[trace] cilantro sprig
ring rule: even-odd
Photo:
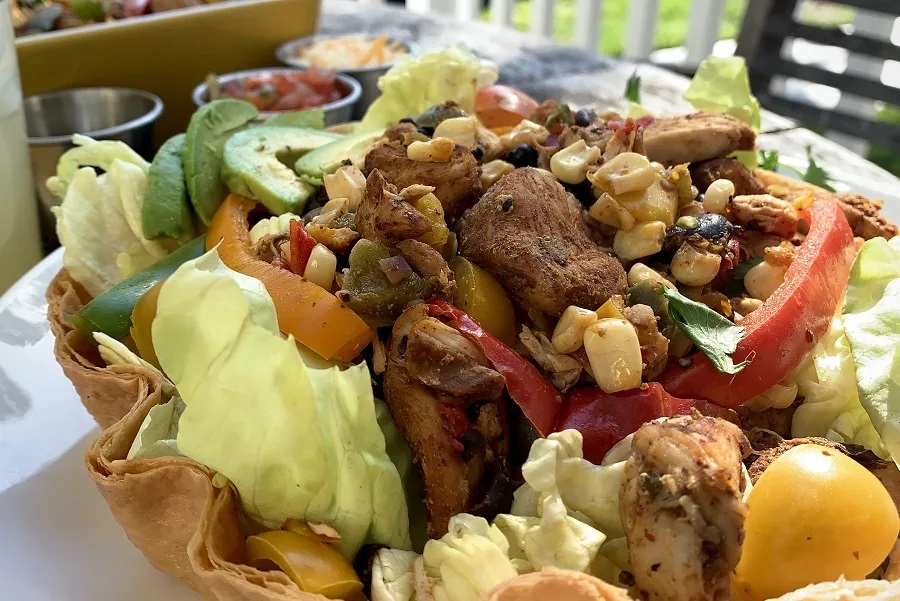
[[[717,370],[721,373],[732,375],[739,373],[750,363],[749,358],[735,365],[731,356],[735,351],[745,332],[744,328],[736,325],[707,306],[689,299],[677,291],[666,286],[662,286],[659,293],[667,299],[669,316],[678,328],[682,330],[698,349],[706,355]]]

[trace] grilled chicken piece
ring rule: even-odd
[[[614,133],[612,129],[607,128],[598,121],[586,127],[576,126],[567,126],[558,137],[558,148],[563,149],[580,140],[584,140],[587,145],[599,148],[602,150],[606,148]]]
[[[486,163],[496,159],[503,158],[506,152],[506,148],[499,136],[478,122],[476,126],[475,136],[476,148],[480,150],[481,157],[480,162]]]
[[[629,307],[625,307],[623,313],[625,317],[636,329],[640,345],[643,366],[642,371],[642,377],[644,381],[651,381],[659,375],[666,367],[668,360],[668,353],[669,339],[660,333],[658,329],[658,320],[650,307],[642,304],[637,304]]]
[[[412,269],[422,276],[433,281],[441,292],[446,295],[452,294],[456,289],[456,284],[454,280],[454,275],[446,260],[439,252],[430,246],[417,240],[410,239],[397,243],[397,248]]]
[[[471,151],[460,145],[456,145],[449,160],[444,162],[420,162],[408,158],[406,146],[396,141],[378,145],[369,152],[365,161],[365,169],[371,172],[376,169],[381,172],[386,181],[401,189],[416,184],[435,187],[434,194],[441,202],[448,220],[454,219],[479,198],[482,192],[478,164]]]
[[[386,403],[423,476],[428,514],[428,536],[437,539],[447,532],[449,518],[465,511],[491,518],[510,507],[512,488],[507,472],[508,435],[498,403],[505,382],[500,374],[489,368],[487,360],[462,334],[427,315],[427,306],[419,305],[404,312],[394,325],[383,380]]]
[[[558,316],[570,305],[597,308],[615,294],[624,294],[626,286],[625,270],[616,259],[603,251],[593,241],[580,203],[555,180],[532,168],[519,168],[502,178],[462,217],[459,233],[459,253],[493,275],[521,306]]]
[[[755,177],[767,187],[769,193],[790,202],[812,193],[817,200],[827,198],[835,201],[840,205],[855,235],[867,239],[882,237],[889,239],[898,234],[898,226],[880,214],[882,206],[881,201],[872,201],[858,194],[852,193],[833,193],[808,183],[794,180],[773,172],[757,169],[754,173]]]
[[[691,174],[692,182],[701,192],[705,192],[711,183],[719,179],[725,179],[731,181],[735,186],[735,195],[766,194],[767,189],[754,175],[750,170],[737,160],[732,158],[718,158],[696,164],[691,167]]]
[[[728,421],[696,415],[650,421],[634,434],[631,457],[627,460],[620,498],[620,511],[625,529],[635,584],[643,599],[650,601],[725,601],[730,598],[731,574],[739,559],[743,534],[743,524],[747,509],[742,500],[742,482],[741,461],[749,445],[738,427]]]
[[[368,175],[364,197],[356,213],[356,226],[359,233],[365,238],[380,242],[388,246],[392,246],[403,240],[419,237],[432,230],[432,222],[413,206],[400,196],[396,188],[385,180],[382,173],[375,169]]]
[[[730,206],[733,223],[743,226],[752,226],[765,233],[772,234],[785,239],[791,239],[797,231],[799,220],[797,213],[792,203],[768,194],[751,195],[735,196]]]
[[[546,372],[554,386],[562,391],[566,391],[579,380],[583,367],[579,360],[570,355],[558,353],[544,332],[533,333],[527,326],[523,326],[519,336],[520,340],[536,363]]]
[[[700,112],[684,116],[657,118],[643,129],[643,140],[647,156],[652,160],[668,165],[699,162],[727,155],[736,150],[753,150],[755,142],[755,134],[749,126],[735,117],[726,114]]]

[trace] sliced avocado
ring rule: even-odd
[[[170,238],[185,242],[196,236],[191,208],[188,198],[183,163],[183,156],[185,145],[185,134],[178,134],[165,142],[155,156],[149,170],[149,181],[142,208],[142,225],[144,236],[149,239]]]
[[[200,107],[193,115],[186,131],[184,158],[184,168],[188,193],[197,215],[203,223],[208,225],[219,206],[227,194],[227,190],[221,180],[222,159],[225,143],[234,132],[258,116],[258,111],[252,104],[234,99],[222,99],[213,101]]]
[[[230,191],[258,200],[277,216],[287,212],[298,213],[302,211],[307,199],[316,192],[316,187],[302,181],[290,167],[305,153],[319,147],[339,140],[343,136],[319,130],[284,127],[259,126],[235,133],[225,144],[222,179]]]
[[[361,167],[371,147],[384,134],[383,130],[350,135],[341,139],[318,148],[304,155],[295,163],[294,168],[303,180],[314,185],[322,185],[324,175],[335,172],[345,160],[350,160],[353,164]]]
[[[262,125],[269,126],[305,128],[320,130],[324,130],[325,126],[325,112],[321,109],[307,109],[299,111],[284,112],[274,115],[266,120]]]

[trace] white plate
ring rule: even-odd
[[[34,268],[0,299],[0,533],[0,599],[34,601],[196,601],[201,598],[175,580],[153,569],[129,542],[85,473],[82,453],[99,431],[53,357],[53,338],[47,326],[44,291],[62,263],[59,250]],[[885,215],[900,223],[900,197],[886,198]],[[885,199],[885,191],[855,182],[856,191]]]

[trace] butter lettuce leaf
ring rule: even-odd
[[[341,534],[340,549],[349,558],[365,543],[385,544],[398,549],[410,549],[408,516],[401,479],[385,448],[385,438],[378,423],[368,368],[364,363],[344,370],[309,361],[292,338],[284,338],[278,330],[274,305],[260,282],[227,269],[214,250],[181,266],[161,288],[152,329],[153,341],[161,366],[175,384],[186,406],[178,424],[177,445],[180,452],[216,471],[235,485],[247,516],[269,527],[278,528],[288,518],[331,524]]]
[[[151,459],[168,456],[181,456],[177,443],[177,437],[179,421],[185,407],[180,397],[175,396],[165,403],[156,406],[151,409],[140,427],[127,456],[129,460]]]
[[[797,384],[799,396],[803,397],[803,403],[796,409],[792,420],[791,435],[796,438],[812,436],[821,437],[847,444],[860,444],[886,459],[887,453],[871,420],[861,401],[857,388],[857,377],[854,357],[845,329],[845,320],[836,317],[823,337],[793,373],[793,379]]]
[[[63,264],[75,279],[95,297],[131,275],[151,265],[174,249],[160,242],[146,239],[143,235],[141,213],[148,180],[148,164],[124,143],[107,141],[97,142],[83,136],[76,136],[74,140],[82,145],[64,153],[59,162],[57,175],[47,181],[48,188],[62,199],[60,206],[53,209],[57,219],[57,236],[64,247]],[[98,166],[106,172],[99,175],[91,166]]]
[[[747,67],[744,58],[736,56],[726,57],[710,56],[701,62],[685,94],[684,98],[698,110],[730,114],[748,124],[758,134],[761,128],[761,111],[759,101],[751,92]],[[734,156],[751,169],[757,167],[758,157],[756,151],[738,151]]]
[[[498,76],[497,66],[484,62],[466,49],[458,47],[448,47],[415,57],[410,57],[400,60],[381,77],[378,84],[382,94],[367,110],[358,127],[359,132],[373,131],[386,128],[406,117],[415,117],[431,106],[450,100],[457,102],[468,113],[474,112],[474,101],[477,90],[495,82]]]
[[[846,333],[856,370],[856,382],[861,403],[895,463],[900,464],[900,238],[895,237],[890,242],[880,237],[863,243],[851,270],[844,308],[844,318]]]
[[[415,562],[420,559],[420,555],[414,552],[383,548],[376,552],[372,565],[371,601],[414,601],[416,594],[413,572]]]

